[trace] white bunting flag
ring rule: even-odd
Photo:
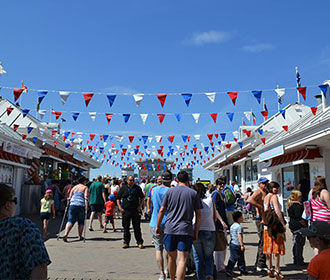
[[[140,114],[140,115],[143,125],[145,125],[148,115],[149,114]]]
[[[137,107],[139,107],[142,100],[143,100],[144,94],[134,94],[133,97],[136,103]]]
[[[128,149],[130,150],[132,146],[131,145],[127,145]]]
[[[153,138],[154,137],[150,136],[148,138],[149,143],[151,143]]]
[[[285,94],[285,88],[281,88],[279,89],[275,89],[276,94],[277,92],[278,99],[278,103],[282,104],[283,98]]]
[[[123,136],[119,135],[117,135],[116,137],[115,135],[117,142],[121,142],[123,140]]]
[[[70,94],[70,92],[64,91],[59,91],[60,96],[62,103],[63,106],[66,102]]]
[[[249,122],[251,121],[251,117],[252,113],[250,112],[244,112],[245,117],[246,117]]]
[[[211,102],[212,103],[214,103],[215,99],[216,92],[215,94],[215,92],[211,92],[209,93],[205,93],[205,94]]]
[[[195,140],[198,141],[200,140],[200,136],[201,135],[197,134],[195,135],[194,136]]]
[[[232,133],[234,137],[234,138],[238,139],[239,137],[239,132],[237,131],[236,131],[232,132]]]
[[[180,149],[180,145],[176,145],[176,147],[179,151]]]
[[[159,142],[161,141],[162,137],[163,136],[155,136],[156,141]]]
[[[39,110],[38,112],[41,119],[43,119],[43,118],[45,115],[47,111],[48,110]]]
[[[95,121],[96,116],[96,112],[89,112],[89,114],[92,120]]]
[[[197,125],[199,120],[200,114],[201,113],[193,113],[192,115],[196,123]]]
[[[3,69],[2,62],[0,62],[0,75],[5,74],[7,74],[8,75],[4,68]]]

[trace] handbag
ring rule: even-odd
[[[216,230],[216,246],[214,250],[215,251],[222,251],[226,250],[227,244],[227,240],[224,232],[222,231]]]

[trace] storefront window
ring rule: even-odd
[[[251,167],[252,171],[252,181],[257,181],[258,179],[258,171],[257,164],[256,162],[252,164],[252,169]]]
[[[248,161],[246,161],[245,164],[245,181],[247,182],[252,181],[252,172],[251,174],[252,166],[252,161],[250,160]]]
[[[237,184],[241,184],[241,166],[233,166],[233,180],[235,180],[237,182],[239,183]]]
[[[14,177],[13,170],[13,166],[5,164],[0,164],[0,183],[7,184],[5,185],[13,186],[13,175]]]

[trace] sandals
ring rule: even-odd
[[[269,269],[271,268],[267,268],[267,274],[269,278],[275,278],[274,269],[274,268]]]
[[[282,275],[280,271],[274,270],[274,272],[276,280],[285,280],[286,278]]]

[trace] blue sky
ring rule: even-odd
[[[328,12],[330,5],[327,1],[148,1],[34,1],[0,1],[0,7],[2,23],[0,35],[0,59],[9,75],[0,78],[0,86],[19,87],[22,79],[29,88],[37,89],[111,93],[118,94],[111,109],[105,95],[95,95],[87,109],[81,94],[71,94],[66,104],[62,106],[58,93],[49,92],[41,105],[41,109],[63,111],[63,116],[67,121],[64,125],[64,130],[126,136],[121,145],[128,146],[127,135],[137,135],[131,146],[143,145],[136,137],[144,135],[177,135],[173,145],[184,145],[180,135],[202,134],[200,142],[191,141],[189,145],[204,143],[209,146],[208,133],[232,132],[242,123],[243,112],[253,109],[260,124],[262,118],[259,112],[263,109],[250,93],[239,93],[235,108],[226,94],[217,94],[213,105],[204,95],[193,95],[190,106],[186,106],[180,95],[169,95],[163,109],[154,94],[163,93],[192,93],[261,90],[279,87],[292,88],[296,86],[295,66],[299,66],[302,85],[317,85],[330,78],[330,39],[328,35]],[[166,116],[162,126],[155,115],[150,115],[144,126],[138,115],[132,115],[128,123],[124,124],[123,117],[115,115],[108,126],[104,113],[128,113],[135,114],[180,113],[184,114],[201,113],[199,124],[195,124],[191,116],[183,115],[180,123],[172,116]],[[37,92],[31,91],[23,96],[22,108],[36,109]],[[271,116],[277,109],[276,96],[274,92],[263,92]],[[101,174],[120,175],[120,169],[105,164],[100,170],[93,171],[92,175]],[[301,102],[315,106],[314,95],[320,92],[314,87],[307,89],[307,100]],[[147,93],[138,109],[131,95],[121,95],[120,93]],[[283,106],[296,101],[296,90],[287,90]],[[212,179],[214,175],[196,166],[194,176]],[[13,101],[12,91],[1,89],[0,94]],[[206,113],[220,112],[216,125]],[[71,111],[82,111],[77,123],[72,120]],[[233,124],[229,122],[224,112],[235,112]],[[94,123],[87,114],[94,111],[99,112]],[[169,146],[169,141],[163,139],[162,145]],[[154,141],[149,146],[160,145]],[[44,120],[49,121],[49,113]]]

